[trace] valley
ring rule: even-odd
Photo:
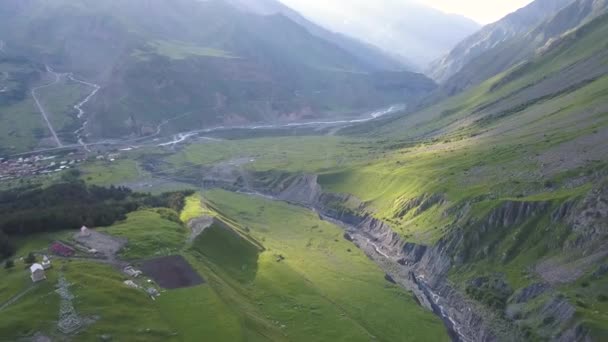
[[[272,0],[248,3],[234,0],[149,2],[146,19],[138,15],[140,0],[128,4],[112,0],[78,2],[28,0],[17,6],[0,5],[0,28],[19,28],[15,37],[0,40],[0,255],[0,336],[11,341],[203,341],[603,341],[608,339],[608,20],[605,0],[537,0],[462,41],[445,57],[429,64],[428,76],[410,71],[379,49],[331,32]],[[43,281],[35,281],[34,265],[51,260]],[[64,33],[66,45],[56,44],[53,31]],[[70,54],[82,50],[82,59]]]

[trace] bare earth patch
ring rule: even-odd
[[[608,256],[608,250],[600,250],[600,251],[585,257],[571,261],[567,261],[555,258],[544,261],[538,264],[535,268],[536,272],[548,283],[552,285],[557,285],[571,283],[575,281],[585,274],[590,268],[596,265],[599,261]]]
[[[96,251],[101,254],[110,259],[113,259],[116,254],[122,249],[127,242],[127,239],[112,236],[92,230],[89,230],[89,236],[83,236],[79,233],[77,233],[73,236],[74,240],[90,249],[98,250]]]
[[[214,222],[214,218],[211,216],[203,216],[190,220],[187,226],[191,229],[191,233],[188,239],[188,243],[192,243],[203,231],[211,226]]]
[[[175,256],[163,257],[153,259],[146,261],[142,264],[141,269],[145,275],[153,279],[160,287],[167,289],[174,289],[197,286],[204,283],[204,279],[196,272],[184,257],[179,255]]]
[[[538,159],[542,166],[543,173],[547,175],[554,175],[564,170],[570,170],[584,165],[593,160],[605,160],[608,155],[608,144],[605,143],[608,138],[608,129],[602,129],[592,134],[577,138],[577,139],[563,143],[541,154]]]

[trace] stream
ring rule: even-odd
[[[372,254],[370,254],[370,250],[357,245],[362,250],[374,261],[380,256],[384,262],[396,263],[396,259],[382,251],[382,247],[377,245],[370,237],[360,231],[357,227],[335,218],[324,213],[322,208],[318,208],[300,203],[291,202],[277,197],[256,191],[246,190],[239,190],[235,192],[249,196],[261,198],[272,201],[282,202],[306,208],[318,215],[320,219],[330,222],[343,229],[352,237],[357,237],[353,240],[357,242],[363,241],[371,248]],[[417,286],[419,291],[415,291],[415,296],[425,296],[422,299],[429,303],[431,311],[442,320],[452,341],[457,342],[470,342],[472,340],[464,335],[461,328],[458,324],[449,314],[445,307],[441,304],[442,298],[437,294],[426,284],[424,275],[414,275],[414,282]],[[414,290],[403,284],[399,284],[407,290]],[[379,267],[383,269],[382,263],[376,261]]]
[[[76,78],[71,74],[67,77],[74,82],[82,84],[89,87],[94,88],[89,95],[85,97],[82,101],[73,106],[78,111],[77,116],[78,119],[82,120],[84,116],[85,112],[82,108],[85,105],[94,97],[101,88],[99,85],[92,83],[87,82]],[[84,140],[86,132],[85,131],[89,121],[88,119],[85,119],[80,128],[74,132],[77,138],[78,142],[87,152],[91,152]]]
[[[159,144],[156,146],[171,146],[185,141],[189,138],[200,134],[234,130],[249,130],[253,131],[260,130],[285,129],[303,127],[319,127],[346,126],[358,123],[363,123],[378,119],[384,116],[389,115],[403,110],[407,107],[401,103],[397,105],[393,105],[369,113],[362,118],[342,120],[332,121],[321,121],[301,122],[281,124],[267,124],[240,126],[221,126],[179,133],[173,136],[172,140],[164,143]],[[159,130],[156,135],[160,134],[160,129],[167,121],[159,126]]]

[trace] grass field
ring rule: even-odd
[[[312,212],[281,203],[218,191],[204,194],[206,198],[221,210],[221,214],[233,219],[266,249],[257,255],[253,247],[236,249],[251,251],[238,257],[214,258],[219,253],[217,246],[194,245],[204,255],[209,255],[211,266],[218,274],[237,272],[235,265],[242,264],[242,277],[230,276],[237,287],[243,287],[243,295],[258,303],[259,310],[266,314],[284,330],[291,340],[306,340],[312,336],[319,340],[366,340],[373,339],[389,341],[402,340],[406,335],[408,341],[447,340],[442,323],[430,313],[419,307],[408,292],[384,280],[384,273],[359,250],[350,243],[342,238],[343,232],[340,228],[322,221]],[[224,236],[221,240],[229,246],[232,238]]]
[[[52,287],[60,273],[73,285],[69,288],[76,297],[73,304],[79,315],[95,321],[74,336],[74,340],[94,340],[103,335],[130,341],[288,341],[330,340],[353,341],[409,341],[448,340],[441,320],[416,304],[411,294],[385,280],[384,273],[354,246],[342,238],[342,229],[320,220],[311,212],[285,204],[219,191],[204,194],[210,206],[202,211],[200,194],[189,197],[181,217],[186,219],[215,210],[213,214],[228,223],[213,226],[202,233],[191,246],[186,244],[187,230],[181,223],[171,221],[178,216],[164,209],[146,209],[130,214],[128,219],[99,231],[130,239],[119,257],[137,260],[163,255],[183,254],[205,280],[204,284],[195,287],[164,291],[155,302],[141,291],[128,288],[122,282],[126,277],[111,266],[85,260],[55,260],[52,269],[47,272],[48,280],[39,284],[21,299],[0,312],[0,332],[4,338],[27,337],[39,332],[48,336],[61,337],[55,329],[59,308],[59,300]],[[11,271],[1,270],[0,304],[31,284],[28,275],[20,262]],[[35,250],[43,250],[46,244],[56,238],[68,239],[70,232],[41,235],[19,243],[19,255]],[[44,310],[36,310],[37,303],[44,303]]]
[[[21,102],[8,106],[0,107],[0,144],[4,153],[11,154],[18,153],[30,150],[34,148],[38,145],[40,139],[50,135],[43,122],[39,112],[36,109],[33,99],[29,98]]]
[[[78,103],[93,90],[78,83],[72,82],[63,77],[61,81],[56,85],[44,88],[37,91],[38,97],[41,103],[48,113],[50,121],[58,134],[66,139],[75,140],[74,132],[82,125],[77,117],[77,112],[73,106]]]
[[[113,162],[107,161],[97,161],[88,163],[80,168],[82,172],[81,178],[90,184],[103,186],[118,185],[141,179],[143,173],[140,169],[136,161],[131,159],[120,159]]]
[[[239,58],[226,51],[210,47],[199,46],[186,42],[162,40],[158,40],[148,44],[157,54],[168,57],[171,59],[179,60],[191,57],[201,57],[224,58]],[[141,58],[146,58],[146,54],[142,51],[138,51],[134,54]]]

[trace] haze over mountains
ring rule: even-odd
[[[280,9],[303,25],[282,14],[270,15],[236,7],[233,2],[182,0],[169,2],[161,0],[108,1],[54,1],[28,0],[16,3],[6,2],[0,3],[1,30],[12,34],[3,38],[14,54],[27,56],[52,66],[60,72],[72,72],[101,84],[101,92],[88,104],[94,114],[88,126],[89,134],[99,137],[152,134],[166,120],[177,130],[259,122],[283,122],[358,114],[364,111],[404,101],[432,90],[435,84],[423,75],[399,70],[398,63],[393,62],[375,49],[350,39],[332,34],[285,9]],[[180,115],[181,120],[170,120]]]
[[[301,8],[307,16],[332,30],[352,36],[379,47],[389,54],[394,56],[410,67],[420,70],[424,70],[432,60],[439,58],[463,39],[478,30],[481,26],[468,18],[444,13],[411,0],[382,0],[378,1],[352,0],[347,2],[331,1],[314,3]]]
[[[449,94],[455,93],[478,83],[508,69],[534,55],[547,44],[603,13],[607,5],[606,0],[538,0],[525,7],[509,15],[495,23],[488,25],[456,46],[449,54],[433,63],[427,71],[428,75],[440,83],[444,84],[443,90]]]
[[[344,0],[339,8],[319,0],[321,14],[301,13],[275,0],[0,0],[0,264],[0,341],[129,341],[308,342],[313,341],[608,342],[608,0],[539,0],[481,29],[464,18],[448,16],[406,0]],[[34,263],[51,252],[52,268]]]

